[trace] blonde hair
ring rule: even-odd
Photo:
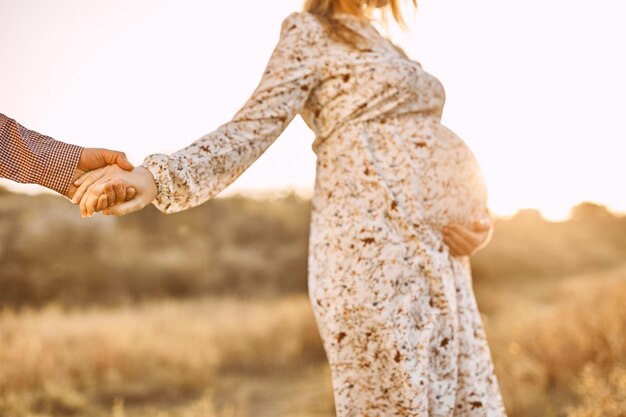
[[[381,9],[381,22],[384,28],[388,30],[389,16],[390,14],[402,30],[407,30],[406,24],[403,18],[400,5],[403,0],[389,0],[385,6],[380,7],[376,7],[377,0],[304,0],[303,11],[309,12],[315,15],[325,28],[330,36],[347,44],[355,48],[359,49],[359,42],[363,40],[362,36],[344,25],[338,20],[333,17],[335,11],[344,11],[371,20],[374,14],[374,10]],[[417,8],[417,0],[407,0],[413,7],[415,11]],[[406,55],[403,50],[396,46],[400,52]]]

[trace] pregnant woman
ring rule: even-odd
[[[453,254],[441,228],[453,222],[468,227],[476,220],[489,215],[485,182],[476,158],[463,141],[440,122],[446,94],[441,83],[372,26],[373,9],[384,7],[400,21],[398,0],[307,0],[303,12],[294,12],[283,20],[279,40],[256,91],[231,120],[176,153],[151,155],[130,174],[117,168],[106,168],[85,178],[75,198],[85,213],[103,209],[114,186],[136,187],[136,200],[104,209],[107,214],[124,214],[151,203],[168,214],[201,204],[227,187],[272,144],[298,113],[316,134],[312,147],[317,157],[309,246],[308,288],[311,304],[330,365],[337,416],[344,417],[506,416],[489,348],[473,291],[469,256]]]

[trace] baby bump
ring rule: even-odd
[[[438,117],[418,114],[406,114],[347,125],[324,142],[318,149],[316,184],[313,205],[314,211],[323,211],[333,216],[344,215],[349,217],[360,216],[371,221],[377,214],[383,218],[391,211],[408,220],[408,224],[423,223],[440,230],[441,226],[454,222],[468,225],[487,214],[487,188],[478,162],[471,150],[455,133],[441,124]]]
[[[385,120],[380,130],[374,128],[369,136],[372,155],[391,192],[393,192],[405,211],[412,221],[426,223],[436,228],[452,222],[468,225],[487,214],[487,187],[482,171],[476,157],[464,141],[452,131],[440,123],[439,117],[434,116],[406,115]]]
[[[454,222],[469,225],[475,220],[487,214],[488,193],[486,183],[478,161],[474,154],[464,141],[449,129],[440,123],[431,123],[424,131],[416,130],[410,137],[411,142],[408,147],[412,152],[413,159],[421,162],[414,164],[418,177],[426,220],[438,225]]]

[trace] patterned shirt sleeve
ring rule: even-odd
[[[0,177],[23,183],[38,184],[53,190],[63,195],[67,194],[70,186],[83,149],[82,147],[58,141],[46,136],[25,128],[14,120],[0,113]]]
[[[282,21],[280,36],[258,85],[250,97],[232,119],[184,148],[170,155],[156,154],[147,157],[142,164],[154,175],[159,194],[153,203],[161,212],[168,213],[180,211],[203,203],[224,189],[243,173],[275,140],[305,105],[311,92],[319,82],[320,67],[315,46],[320,39],[322,29],[316,17],[308,12],[293,12]]]

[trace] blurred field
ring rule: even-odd
[[[99,216],[83,221],[73,205],[55,196],[28,197],[0,191],[0,416],[66,416],[281,417],[330,417],[334,416],[330,375],[306,294],[306,258],[310,202],[290,195],[270,200],[237,198],[217,199],[187,212],[166,216],[149,207],[145,212],[119,219]],[[510,417],[532,416],[605,417],[625,416],[626,396],[626,217],[612,214],[600,206],[585,204],[575,207],[570,222],[546,222],[533,210],[526,210],[509,219],[498,219],[491,244],[472,258],[474,286]]]

